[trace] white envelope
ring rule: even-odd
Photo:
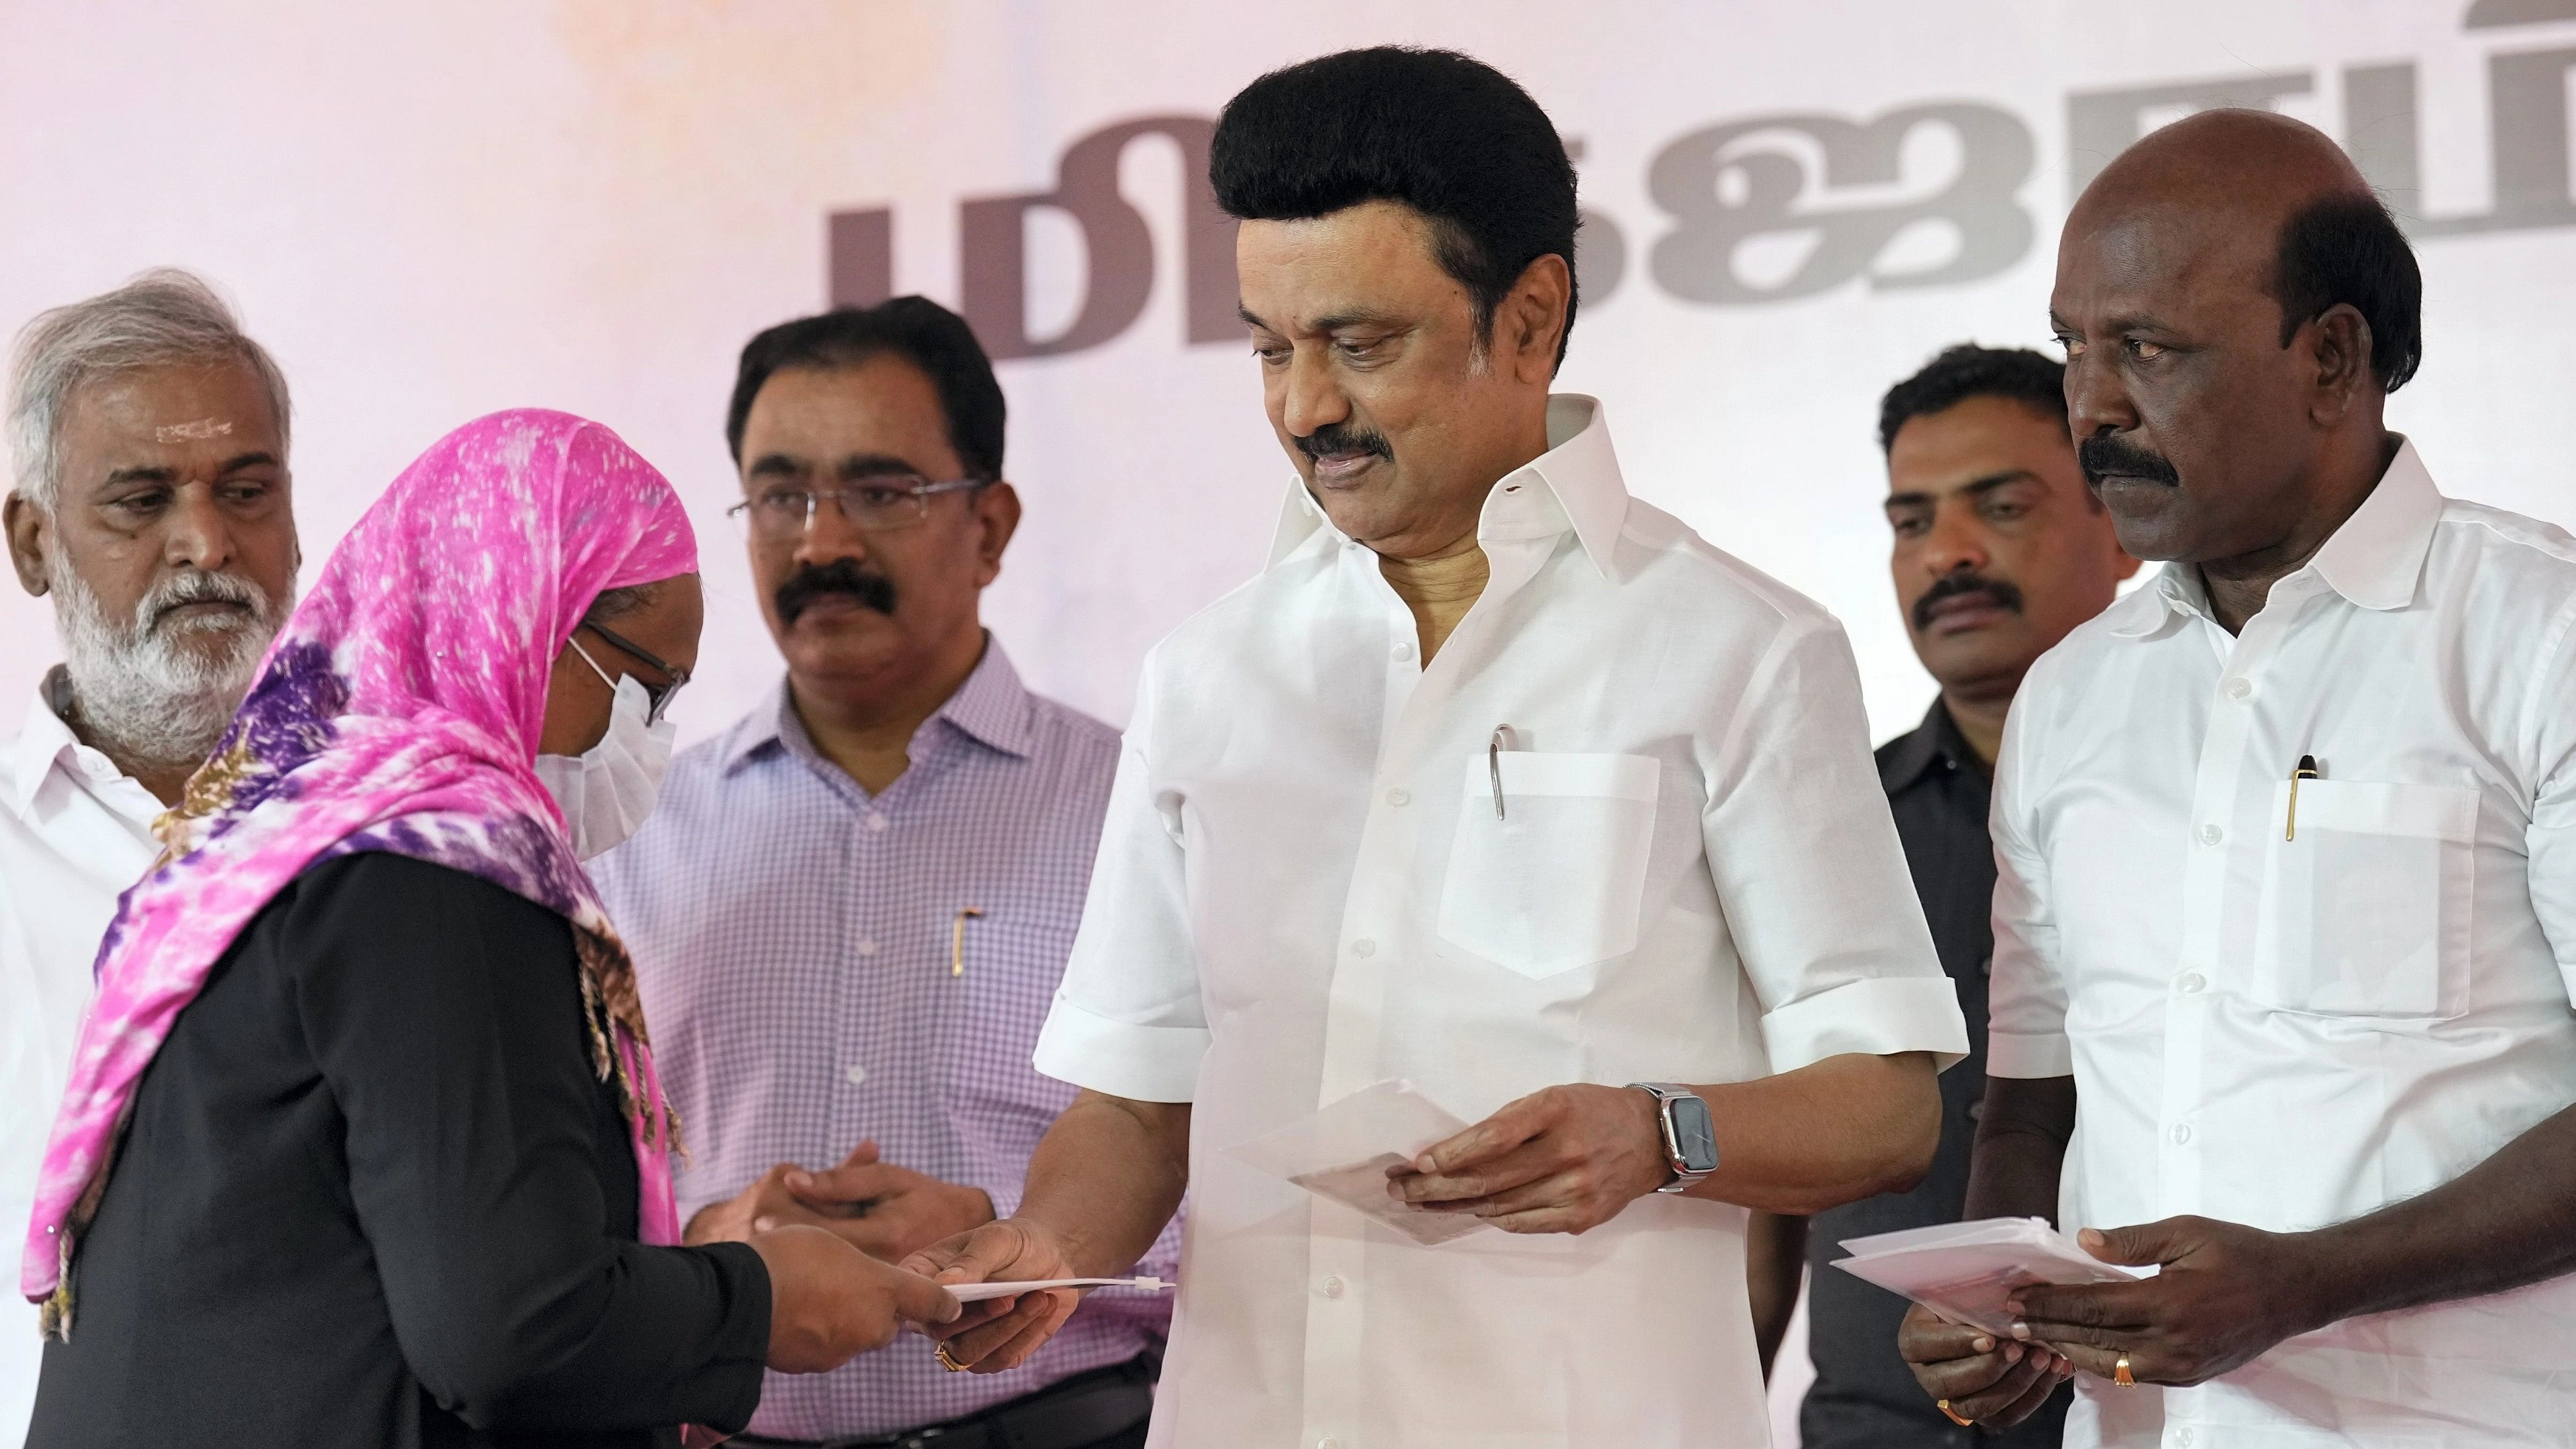
[[[1985,1219],[1861,1237],[1840,1244],[1854,1255],[1831,1265],[1920,1303],[1949,1320],[2009,1338],[2012,1316],[2003,1306],[2013,1290],[2037,1284],[2073,1285],[2133,1281],[2145,1275],[2131,1269],[2099,1261],[2039,1217]]]
[[[1421,1244],[1434,1246],[1493,1226],[1470,1214],[1436,1212],[1408,1206],[1390,1197],[1386,1169],[1409,1163],[1419,1152],[1464,1130],[1469,1124],[1430,1101],[1409,1080],[1393,1079],[1374,1083],[1276,1131],[1225,1150],[1235,1159],[1347,1206]]]
[[[1164,1291],[1173,1285],[1154,1277],[1122,1278],[1091,1277],[1050,1280],[1009,1281],[945,1285],[953,1297],[962,1304],[1059,1288],[1096,1288],[1105,1287],[1128,1288],[1150,1291]]]

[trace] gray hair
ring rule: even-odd
[[[174,364],[240,362],[257,373],[271,398],[281,448],[288,440],[291,411],[286,379],[267,351],[242,331],[232,310],[205,280],[177,268],[146,270],[116,290],[39,314],[19,333],[9,373],[6,407],[7,446],[16,490],[41,508],[52,509],[60,484],[60,427],[69,402],[80,386],[137,368]]]

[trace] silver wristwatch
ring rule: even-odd
[[[1713,1130],[1713,1118],[1706,1101],[1684,1084],[1639,1082],[1628,1084],[1651,1095],[1658,1101],[1658,1114],[1663,1150],[1674,1179],[1656,1190],[1663,1193],[1680,1193],[1714,1173],[1719,1165],[1719,1153]]]

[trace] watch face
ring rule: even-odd
[[[1712,1115],[1704,1099],[1694,1093],[1672,1101],[1669,1109],[1675,1142],[1681,1159],[1689,1172],[1698,1173],[1712,1172],[1718,1165],[1719,1154],[1714,1136]]]

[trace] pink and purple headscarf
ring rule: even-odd
[[[43,1163],[22,1266],[22,1291],[44,1304],[47,1332],[68,1333],[73,1242],[95,1212],[133,1094],[147,1066],[216,963],[259,910],[314,861],[373,850],[434,862],[481,878],[563,915],[573,924],[596,1071],[618,1084],[633,1126],[645,1242],[679,1240],[667,1160],[678,1130],[660,1093],[629,960],[568,842],[559,809],[533,772],[552,663],[600,592],[696,572],[694,536],[670,483],[606,428],[560,413],[518,410],[485,417],[445,437],[401,475],[342,541],[273,646],[241,712],[178,805],[155,825],[165,847],[155,870],[126,894],[103,941],[69,1086]]]

